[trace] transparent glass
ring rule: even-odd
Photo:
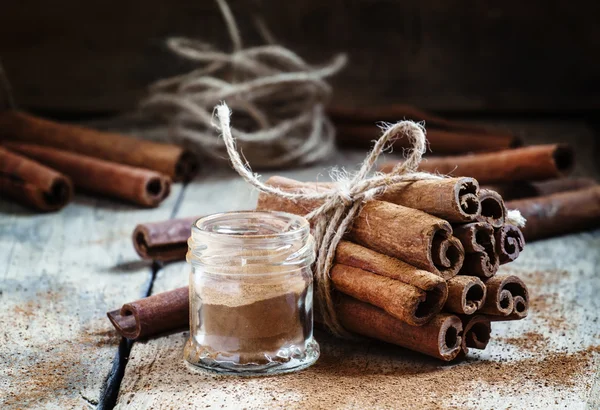
[[[304,218],[287,213],[243,211],[217,214],[199,219],[192,228],[187,259],[191,266],[190,277],[190,336],[184,350],[185,360],[191,365],[221,373],[245,375],[277,374],[300,370],[313,364],[319,356],[319,347],[313,336],[313,294],[311,266],[315,259],[314,243],[308,223]]]

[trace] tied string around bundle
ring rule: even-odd
[[[160,80],[150,87],[150,95],[141,103],[141,108],[168,120],[172,125],[170,139],[187,141],[204,156],[219,159],[226,157],[223,142],[215,132],[211,124],[213,107],[222,101],[226,101],[236,112],[238,126],[230,130],[247,158],[258,168],[269,168],[313,163],[329,156],[334,150],[335,129],[324,112],[324,105],[330,98],[333,89],[324,79],[337,73],[346,63],[346,55],[337,55],[330,64],[320,67],[312,67],[295,53],[287,48],[273,44],[249,48],[243,48],[239,30],[231,11],[225,0],[217,0],[233,45],[232,53],[219,51],[200,41],[184,38],[170,38],[167,42],[168,48],[178,56],[202,66],[186,74]],[[262,20],[255,18],[255,24],[265,40],[272,43],[272,37]]]
[[[232,133],[230,121],[231,112],[227,104],[223,103],[215,108],[219,123],[214,125],[221,131],[223,140],[233,167],[243,179],[260,191],[292,201],[299,200],[317,200],[324,201],[322,205],[304,217],[312,223],[317,252],[314,276],[316,284],[316,294],[323,322],[335,336],[350,337],[349,333],[344,329],[337,319],[332,298],[332,288],[329,273],[333,263],[337,246],[359,212],[364,203],[384,192],[386,187],[397,182],[427,179],[442,179],[442,176],[416,171],[427,146],[424,127],[412,121],[402,121],[388,127],[367,156],[358,171],[353,175],[339,176],[334,188],[325,192],[314,193],[310,192],[289,192],[264,184],[242,159],[238,152],[236,142]],[[411,148],[406,150],[406,160],[396,166],[390,174],[377,173],[373,176],[368,176],[380,154],[384,151],[390,142],[401,136],[406,136],[410,143]]]

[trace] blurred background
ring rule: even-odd
[[[450,115],[549,115],[586,116],[592,120],[600,107],[600,24],[600,3],[592,1],[504,1],[424,0],[267,1],[230,0],[245,46],[263,43],[252,18],[260,15],[277,41],[295,51],[310,63],[319,64],[328,61],[335,52],[346,52],[350,58],[348,66],[331,80],[334,86],[334,103],[342,102],[346,105],[404,103]],[[133,109],[151,81],[191,69],[190,65],[167,50],[164,44],[165,37],[176,35],[200,38],[227,51],[232,47],[217,5],[211,0],[167,2],[158,0],[102,1],[61,0],[52,2],[24,1],[4,2],[0,16],[0,56],[11,81],[15,98],[22,108],[51,115],[80,114],[91,115]]]

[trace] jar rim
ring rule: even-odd
[[[269,218],[275,217],[281,220],[289,220],[288,226],[294,226],[294,229],[268,234],[253,234],[243,233],[244,240],[261,239],[270,239],[275,238],[284,239],[296,236],[310,230],[310,224],[304,217],[290,213],[275,211],[241,210],[243,211],[234,211],[222,212],[204,216],[196,220],[192,226],[192,233],[195,232],[217,237],[228,238],[238,238],[243,237],[238,233],[216,232],[203,229],[213,223],[223,219],[234,217],[258,217],[262,215]]]

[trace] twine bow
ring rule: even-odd
[[[426,149],[426,140],[424,127],[412,121],[402,121],[388,126],[365,159],[360,168],[354,175],[346,174],[338,177],[334,188],[323,192],[289,192],[264,184],[241,158],[236,147],[236,141],[232,134],[230,120],[231,112],[227,104],[223,103],[215,108],[219,123],[214,125],[220,130],[233,167],[242,178],[261,192],[291,200],[318,200],[323,201],[322,205],[305,216],[313,224],[313,233],[317,248],[317,259],[315,269],[316,294],[324,323],[334,335],[349,337],[348,333],[341,325],[336,316],[331,295],[331,285],[329,273],[333,263],[337,246],[365,202],[384,192],[387,186],[396,182],[444,178],[440,176],[416,171]],[[390,174],[377,173],[371,177],[367,177],[380,154],[384,151],[390,141],[405,135],[410,143],[411,148],[406,151],[406,160],[398,164]]]

